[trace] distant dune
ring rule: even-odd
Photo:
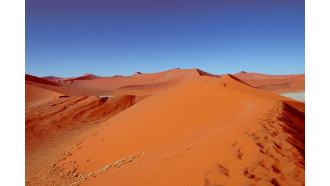
[[[302,89],[301,81],[305,79],[303,75],[275,76],[243,72],[233,75],[215,75],[196,69],[174,69],[156,73],[136,73],[131,76],[109,77],[93,77],[88,74],[82,78],[71,78],[69,84],[54,80],[55,84],[49,84],[28,76],[26,94],[33,94],[42,89],[26,106],[26,185],[170,185],[305,185],[305,104],[273,92],[296,91]],[[59,97],[64,94],[70,97]]]
[[[59,77],[51,76],[47,76],[45,77],[41,77],[41,78],[46,80],[53,81],[58,79],[62,79]]]
[[[70,86],[72,88],[89,89],[115,92],[115,94],[141,94],[158,92],[163,89],[166,89],[186,80],[199,80],[210,81],[221,77],[224,75],[214,75],[198,69],[182,69],[177,68],[166,71],[157,73],[145,73],[137,72],[131,76],[122,76],[118,75],[111,77],[101,77],[88,73],[78,77],[68,78],[62,78],[51,76],[44,77],[37,80],[31,80],[38,77],[27,75],[28,76],[27,80],[39,83],[43,80],[49,80],[44,82],[41,84]],[[305,91],[305,74],[297,75],[271,75],[256,73],[249,73],[242,71],[233,75],[238,78],[243,82],[257,88],[276,93],[293,93]]]
[[[96,79],[89,81],[78,81],[76,85],[80,87],[84,87],[101,89],[114,90],[120,88],[120,87],[137,85],[154,84],[164,82],[180,82],[184,80],[196,78],[200,76],[199,72],[195,69],[188,69],[186,70],[176,69],[166,71],[157,73],[140,73],[138,72],[131,76],[117,77],[108,77]]]
[[[99,78],[99,77],[89,73],[87,73],[83,75],[78,77],[66,78],[57,78],[53,81],[55,81],[61,84],[62,85],[70,85],[74,83],[75,81],[80,80],[91,80]]]
[[[257,88],[258,88],[276,93],[292,93],[301,92],[305,90],[305,76],[304,74],[292,75],[271,75],[255,73],[247,73],[243,71],[234,75],[234,76],[243,80],[253,86]]]
[[[52,81],[40,78],[26,74],[26,80],[25,78],[26,83],[28,83],[34,86],[45,89],[60,93],[64,95],[71,96],[89,96],[106,95],[110,94],[110,91],[97,89],[89,88],[81,88],[70,84],[62,83],[58,81]],[[26,90],[26,94],[28,92],[27,88]]]
[[[25,80],[27,81],[34,82],[40,84],[51,85],[56,86],[59,84],[55,83],[57,82],[51,81],[44,79],[34,76],[26,74],[25,76]]]

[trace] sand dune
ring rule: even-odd
[[[68,96],[92,96],[107,95],[111,95],[112,93],[112,91],[96,89],[92,88],[82,88],[74,86],[69,86],[65,85],[59,86],[54,86],[38,84],[35,84],[35,87],[36,86],[61,93]]]
[[[58,79],[62,79],[60,77],[52,76],[46,76],[44,77],[40,77],[43,79],[51,81],[57,80]]]
[[[200,75],[201,71],[196,69],[174,69],[166,71],[157,73],[136,73],[131,76],[115,77],[103,78],[87,81],[77,81],[77,86],[85,88],[105,89],[108,90],[115,90],[121,87],[130,86],[135,86],[149,84],[155,84],[165,82],[181,82],[185,80],[198,78],[201,74]]]
[[[260,86],[258,88],[269,91],[277,93],[296,93],[303,92],[305,89],[305,78],[297,79],[291,81],[288,81],[283,83]]]
[[[238,73],[234,74],[234,76],[244,81],[257,88],[269,91],[276,93],[292,93],[301,92],[305,90],[305,76],[304,74],[294,75],[271,75],[256,73],[247,73],[243,71],[243,72]]]
[[[259,89],[254,88],[250,85],[242,80],[241,80],[234,76],[229,74],[227,74],[218,79],[218,83],[220,86],[221,82],[225,83],[226,88],[228,88],[240,91],[241,92],[249,93],[249,94],[265,98],[269,99],[278,100],[292,100],[292,99],[284,97],[274,93],[269,92]]]
[[[73,81],[82,80],[90,80],[99,78],[99,77],[89,73],[87,73],[83,75],[82,76],[69,78],[64,78],[56,79],[56,81],[62,84],[71,84],[75,82]]]
[[[29,83],[25,83],[25,102],[34,102],[43,100],[53,98],[58,98],[58,97],[63,95],[63,94],[56,92],[52,91],[42,88],[35,86]]]
[[[30,130],[36,130],[43,131],[44,136],[52,136],[48,133],[59,125],[67,126],[70,136],[61,140],[57,145],[53,145],[52,150],[42,149],[45,154],[41,155],[34,149],[28,159],[27,185],[61,185],[65,184],[82,185],[304,185],[305,166],[304,161],[304,123],[304,103],[253,87],[249,82],[228,74],[221,77],[212,75],[196,69],[183,70],[173,69],[165,72],[149,74],[138,73],[129,77],[103,78],[77,81],[75,86],[86,89],[104,89],[117,91],[141,93],[142,97],[125,96],[114,99],[93,98],[83,97],[59,99],[30,108],[27,112],[30,119],[26,126],[32,126],[26,130],[32,135],[39,135]],[[57,121],[55,126],[50,127],[47,122],[52,118],[62,118]],[[78,130],[85,126],[84,122],[89,122],[93,127]],[[32,143],[35,136],[28,136],[28,141]],[[43,109],[44,115],[35,115]],[[49,128],[41,130],[38,124]],[[40,160],[33,159],[37,154]]]
[[[64,78],[52,76],[40,77],[43,79],[52,81],[63,82],[72,82],[76,80],[89,80],[99,78],[99,77],[89,73],[86,73],[86,74],[76,77],[68,78]]]
[[[51,76],[32,81],[39,84],[37,86],[68,95],[75,96],[86,96],[108,94],[125,95],[129,94],[136,95],[151,95],[176,86],[176,85],[187,80],[209,81],[215,81],[225,75],[214,75],[198,69],[179,69],[178,68],[156,73],[144,73],[138,72],[130,76],[99,77],[88,73],[78,77],[68,78],[60,78]],[[254,87],[260,89],[276,93],[292,93],[304,91],[304,75],[271,75],[255,73],[247,73],[243,71],[232,76],[240,79],[244,83]],[[53,81],[46,81],[42,83],[40,81],[49,79]],[[53,87],[59,84],[63,86],[57,87]],[[27,78],[28,82],[32,78]],[[47,85],[54,85],[52,86],[45,86]]]
[[[26,170],[28,174],[41,166],[45,160],[41,158],[50,159],[53,148],[59,145],[64,144],[74,136],[93,129],[101,123],[143,99],[143,97],[130,96],[106,97],[101,98],[97,97],[85,97],[74,97],[56,98],[41,102],[35,102],[34,104],[26,106],[26,121],[25,125],[26,135]],[[34,159],[42,159],[36,161]]]
[[[90,96],[107,95],[111,95],[113,91],[95,89],[91,88],[82,88],[74,86],[68,85],[59,84],[53,85],[48,84],[40,83],[37,81],[32,81],[26,80],[26,84],[27,83],[36,87],[60,93],[67,96]],[[30,90],[26,89],[26,93],[27,92]]]
[[[78,123],[85,122],[94,123],[99,120],[104,120],[124,109],[134,104],[135,96],[121,96],[119,97],[108,98],[88,97],[72,97],[52,99],[52,100],[47,102],[43,102],[39,104],[35,104],[27,108],[26,122],[27,136],[27,145],[31,144],[36,145],[40,144],[43,137],[47,137],[49,133],[54,133],[54,130],[61,130],[67,126],[73,127],[74,123]],[[38,141],[37,144],[34,140]],[[34,135],[31,138],[30,135]],[[35,113],[40,113],[38,115]],[[81,127],[80,125],[77,127]]]
[[[44,79],[34,76],[26,74],[25,76],[25,80],[27,81],[34,82],[40,84],[51,85],[56,86],[59,84],[53,81],[51,81]]]

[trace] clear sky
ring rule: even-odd
[[[27,0],[26,5],[26,73],[38,76],[45,76],[52,75],[62,77],[71,77],[89,73],[101,76],[124,75],[131,75],[138,71],[145,73],[156,72],[177,68],[197,68],[214,74],[235,73],[240,71],[255,72],[271,74],[298,74],[305,73],[305,0]]]

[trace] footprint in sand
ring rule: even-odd
[[[236,154],[236,156],[239,158],[237,159],[242,159],[243,154],[239,148]]]
[[[216,165],[218,166],[220,173],[226,175],[224,176],[230,177],[229,173],[230,175],[230,173],[229,169],[226,168],[220,164]]]

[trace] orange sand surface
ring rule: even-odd
[[[34,78],[32,82],[26,78],[26,95],[37,94],[26,99],[26,185],[181,185],[305,185],[305,104],[262,89],[256,86],[272,86],[289,82],[280,77],[273,78],[267,82],[265,77],[256,76],[250,77],[235,75],[216,76],[197,69],[173,69],[165,72],[147,74],[137,73],[131,76],[123,77],[94,78],[74,80],[69,83],[61,83],[57,78],[46,83]]]

